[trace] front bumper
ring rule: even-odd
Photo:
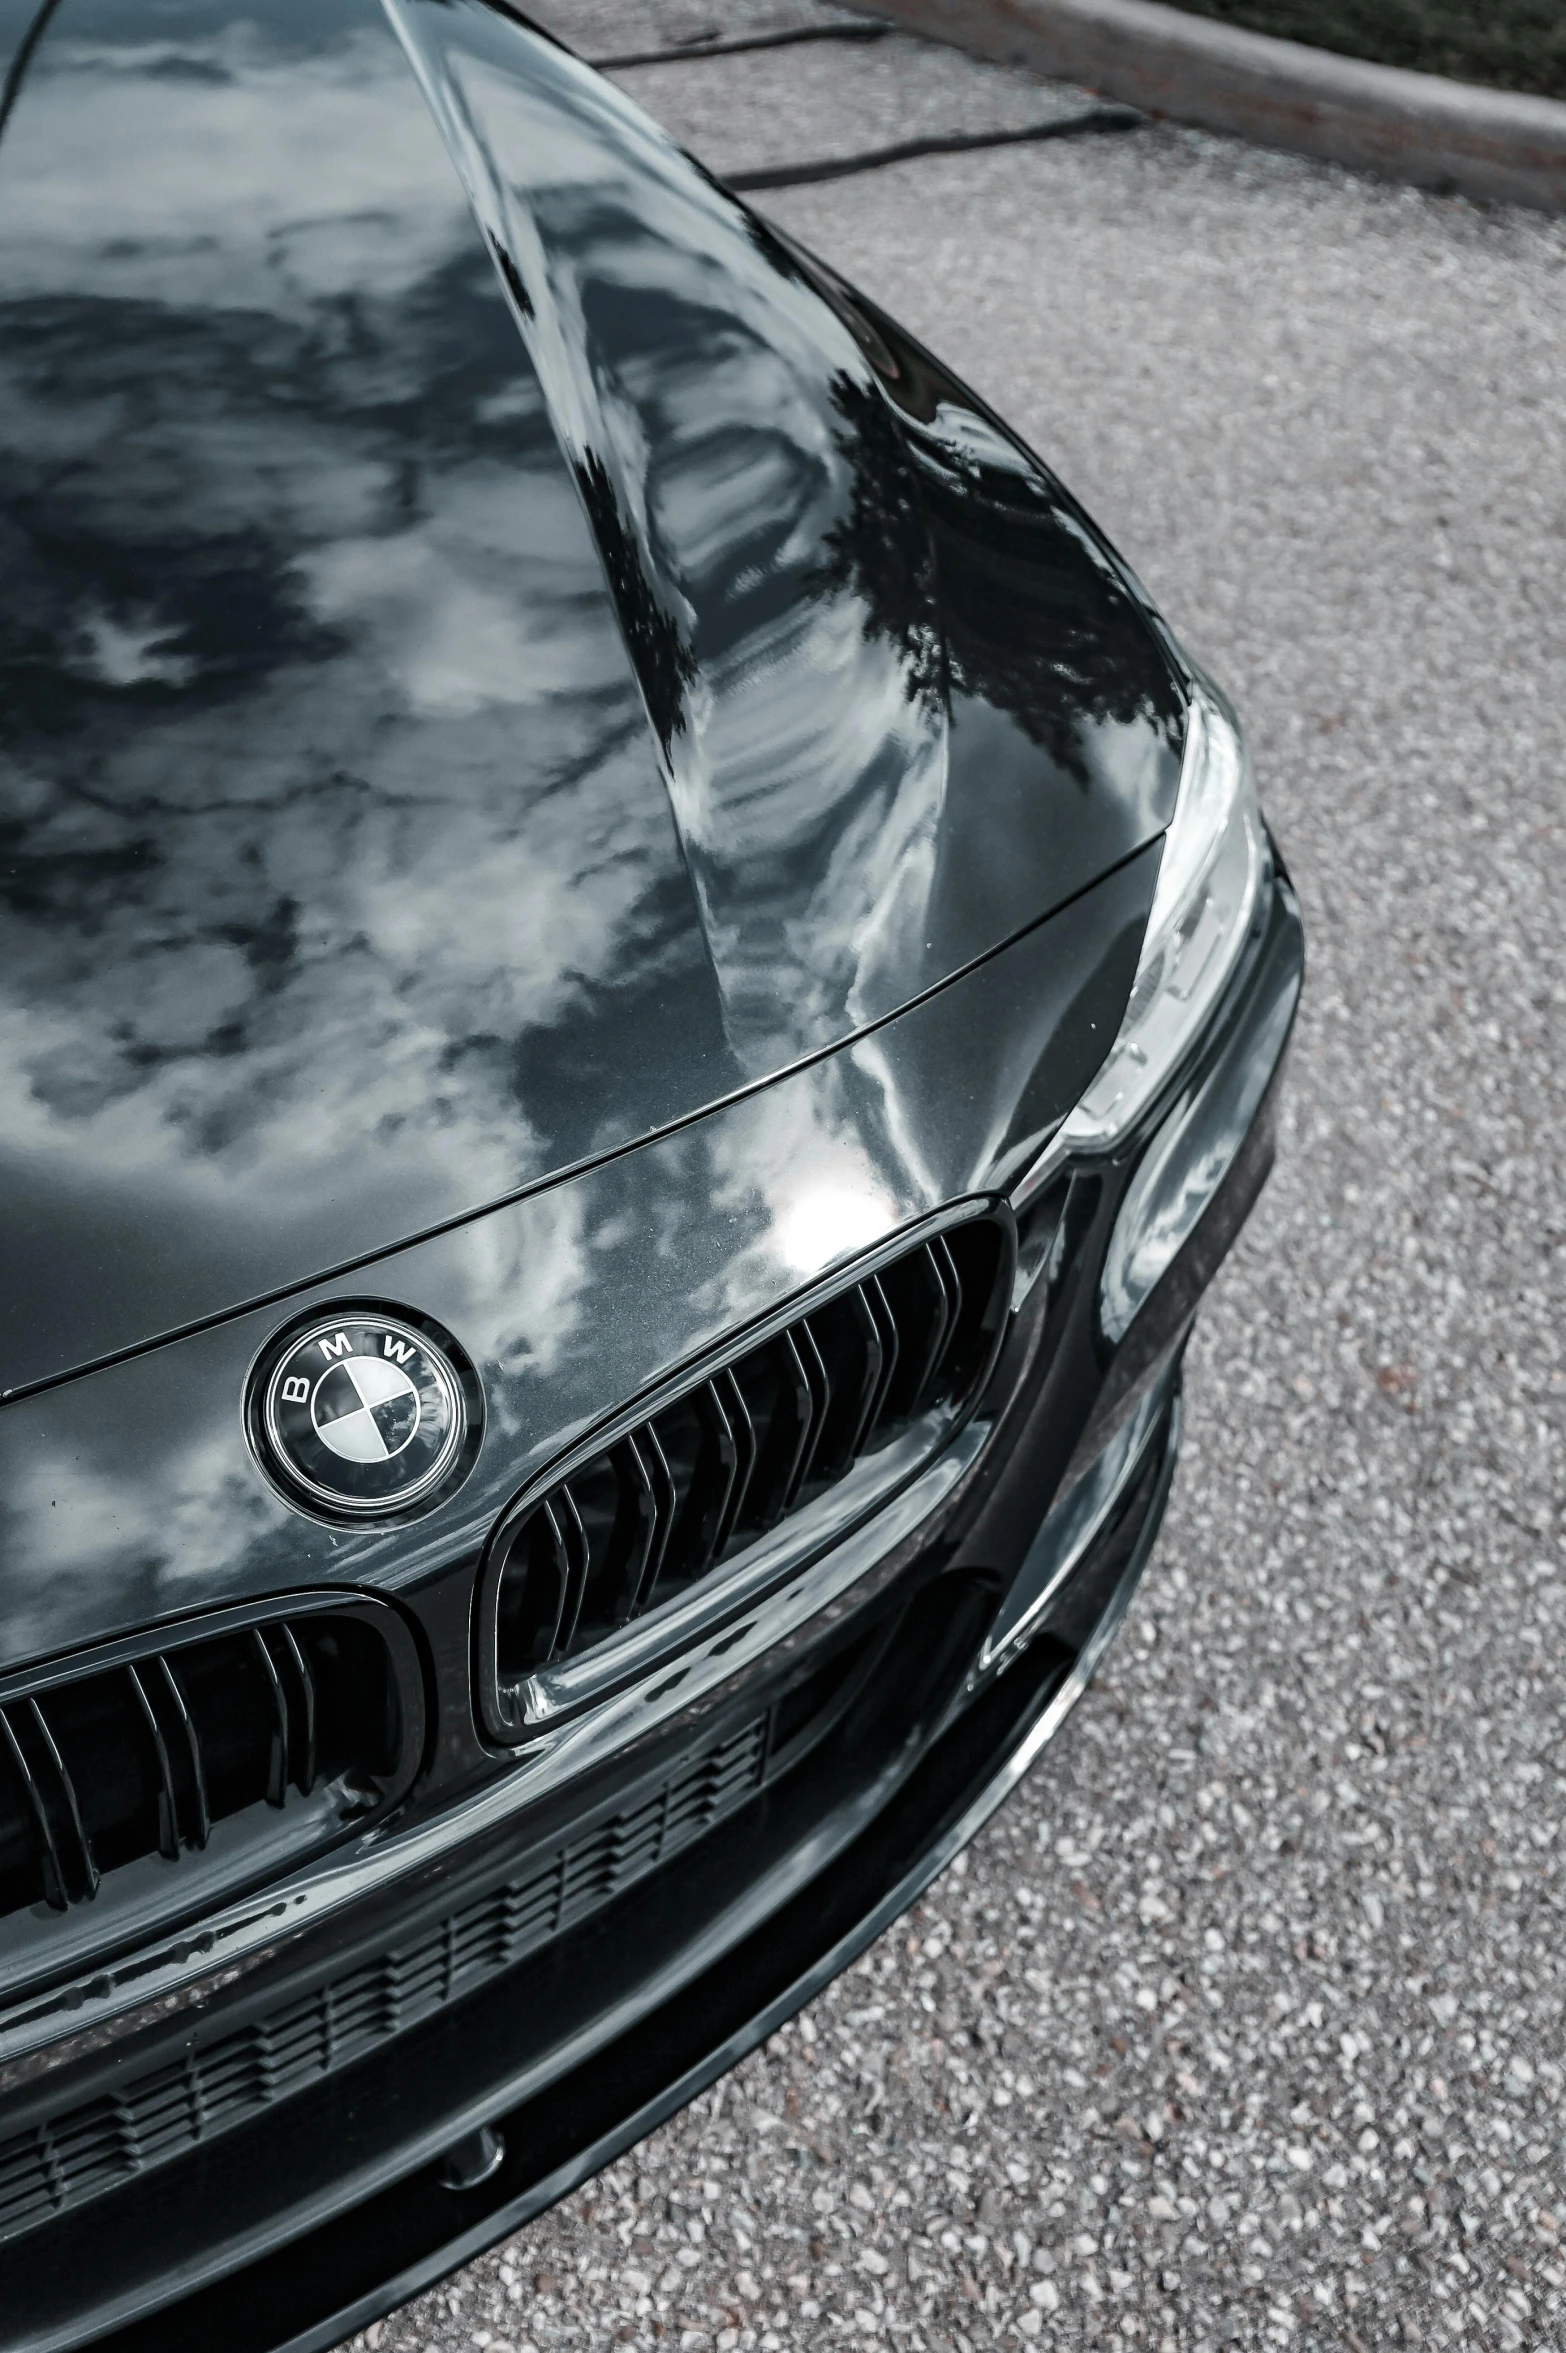
[[[457,1845],[258,1964],[194,2015],[177,2015],[12,2093],[4,2131],[59,2137],[84,2116],[98,2133],[149,2133],[137,2088],[156,2070],[171,2102],[199,2103],[224,2065],[274,2070],[280,2095],[163,2164],[148,2140],[144,2174],[17,2239],[5,2253],[0,2347],[325,2348],[539,2211],[675,2109],[766,2035],[881,1931],[976,1830],[1066,1718],[1122,1614],[1154,1540],[1178,1449],[1180,1356],[1200,1294],[1266,1177],[1283,1044],[1303,968],[1299,914],[1282,880],[1194,1068],[1115,1164],[1059,1171],[1024,1209],[1014,1325],[992,1382],[995,1406],[963,1477],[930,1519],[892,1544],[877,1571],[776,1656],[757,1657],[689,1721],[675,1719],[632,1779],[596,1791],[594,1867],[694,1773],[745,1772],[755,1725],[755,1777],[704,1803],[704,1831],[514,1965],[505,1960],[526,1820]],[[1100,1273],[1135,1178],[1176,1121],[1228,1104],[1232,1132],[1205,1203],[1119,1341],[1104,1337]],[[449,2188],[445,2153],[489,2125],[505,2153],[471,2188]],[[310,2064],[289,2077],[304,2035]]]

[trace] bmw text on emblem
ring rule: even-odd
[[[275,1340],[257,1367],[252,1389],[251,1424],[265,1466],[290,1499],[358,1518],[393,1517],[431,1497],[457,1469],[471,1425],[463,1378],[452,1353],[408,1320],[357,1306],[321,1315]]]

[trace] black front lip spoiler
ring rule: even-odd
[[[1156,1538],[1178,1453],[1180,1411],[1177,1399],[1143,1458],[1154,1475],[1132,1546],[1085,1643],[1068,1668],[1052,1664],[1049,1645],[1026,1652],[952,1721],[885,1807],[851,1845],[718,1962],[548,2090],[509,2106],[504,2082],[477,2106],[446,2119],[447,2146],[488,2125],[504,2137],[506,2156],[483,2181],[464,2191],[445,2186],[438,2152],[372,2196],[194,2292],[91,2340],[111,2353],[181,2353],[221,2342],[233,2353],[322,2353],[539,2215],[693,2099],[802,2007],[896,1920],[994,1813],[1055,1735],[1082,1695],[1124,1614]]]

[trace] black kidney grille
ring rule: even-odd
[[[962,1409],[984,1367],[997,1321],[997,1289],[1006,1254],[998,1227],[976,1219],[934,1237],[831,1298],[630,1430],[527,1507],[497,1540],[496,1667],[503,1685],[583,1652],[653,1607],[676,1596],[847,1474],[857,1462],[921,1417]]]
[[[356,1773],[366,1777],[366,1801],[385,1798],[384,1782],[401,1771],[410,1725],[388,1643],[368,1613],[329,1612],[279,1618],[85,1668],[76,1676],[54,1674],[0,1698],[0,1919],[41,1904],[63,1913],[97,1896],[108,1874],[150,1855],[176,1862],[206,1849],[213,1825],[254,1806],[284,1809],[291,1788],[306,1797],[322,1785]]]
[[[0,2239],[13,2238],[180,2155],[376,2048],[487,1982],[586,1918],[736,1812],[761,1785],[774,1753],[772,1710],[712,1745],[625,1809],[550,1853],[520,1877],[487,1892],[394,1951],[375,1957],[256,2021],[188,2054],[118,2091],[41,2122],[0,2145]]]

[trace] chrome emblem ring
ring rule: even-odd
[[[431,1498],[456,1469],[470,1426],[465,1386],[451,1354],[414,1323],[357,1306],[323,1313],[274,1340],[252,1378],[252,1431],[263,1465],[288,1500],[358,1519],[396,1517]]]

